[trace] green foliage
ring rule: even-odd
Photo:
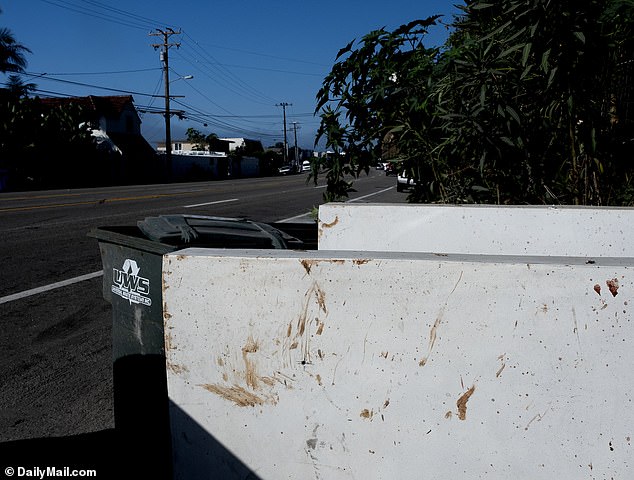
[[[0,168],[8,171],[12,189],[65,187],[75,185],[81,180],[84,185],[89,184],[98,155],[87,124],[87,118],[79,106],[51,107],[43,106],[38,98],[17,97],[2,89],[0,97]]]
[[[438,50],[426,48],[421,40],[428,28],[436,23],[437,16],[425,20],[415,21],[392,32],[382,29],[371,32],[363,37],[357,49],[353,48],[354,41],[338,52],[338,61],[323,82],[323,86],[317,95],[317,111],[321,111],[321,123],[317,136],[317,142],[323,136],[326,140],[326,146],[334,152],[333,156],[322,161],[320,167],[325,170],[328,183],[326,198],[330,200],[345,198],[353,185],[345,176],[356,176],[372,167],[381,155],[381,143],[383,138],[390,133],[394,134],[402,125],[405,118],[422,127],[430,119],[425,99],[428,94],[429,84],[428,78],[433,74],[434,62]],[[314,168],[311,176],[316,180],[318,169]]]
[[[206,136],[201,132],[191,127],[186,130],[186,137],[188,141],[193,144],[193,150],[198,151],[206,151],[208,148],[208,138],[215,134],[213,134]]]
[[[317,95],[317,107],[322,119],[318,138],[325,137],[327,145],[342,154],[327,173],[328,186],[327,198],[344,196],[352,186],[346,176],[357,175],[389,147],[420,186],[409,198],[413,201],[519,203],[630,204],[632,169],[627,154],[634,140],[631,86],[628,82],[634,68],[633,49],[634,2],[630,0],[582,0],[554,2],[546,0],[502,0],[498,2],[467,0],[443,49],[427,49],[422,42],[427,29],[435,24],[436,17],[411,23],[389,33],[383,30],[369,33],[355,50],[353,42],[340,51],[340,57]]]

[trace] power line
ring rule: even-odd
[[[124,26],[137,29],[147,30],[149,23],[142,23],[129,21],[112,16],[94,9],[86,8],[70,2],[62,0],[39,0],[45,3],[77,13],[87,16],[103,20]]]
[[[102,75],[119,74],[138,73],[152,71],[161,70],[161,67],[155,67],[151,68],[140,69],[130,70],[113,71],[93,72],[48,72],[40,75],[66,76],[81,76]]]
[[[187,60],[183,55],[183,51],[178,54],[191,64],[196,63],[200,63],[212,69],[216,74],[208,76],[213,81],[244,98],[249,97],[257,103],[271,104],[274,99],[256,89],[242,80],[226,68],[198,44],[199,43],[186,33],[185,38],[192,42],[195,48],[192,48],[192,53],[202,58],[202,62]],[[226,84],[222,83],[219,75]],[[191,46],[191,44],[186,42],[186,45]]]
[[[297,59],[286,57],[279,56],[257,52],[253,52],[245,50],[223,46],[212,44],[205,43],[204,45],[211,47],[248,54],[251,55],[265,57],[275,59],[288,61],[292,62],[309,64],[314,65],[330,68],[330,65],[323,64],[302,59]]]
[[[33,73],[25,72],[24,75],[33,79],[37,79],[48,80],[61,83],[74,85],[93,88],[108,91],[136,95],[152,97],[157,96],[150,94],[146,93],[107,87],[68,80],[58,79],[50,76],[46,73]]]
[[[319,75],[305,72],[293,72],[279,69],[258,67],[243,65],[229,65],[219,62],[196,40],[190,34],[184,33],[185,49],[179,50],[178,57],[195,67],[211,80],[220,86],[247,100],[264,105],[270,105],[274,103],[274,99],[250,85],[228,68],[245,68],[263,71],[276,71],[280,73],[314,76]],[[132,28],[147,30],[164,23],[151,18],[108,5],[100,1],[94,0],[39,0],[45,3],[80,14]],[[105,87],[77,82],[76,85],[135,95],[152,96],[149,94]],[[317,64],[315,62],[253,52],[243,51],[244,53],[288,61]],[[205,95],[198,91],[206,100],[229,114],[232,114]],[[65,73],[61,75],[82,75],[79,73]],[[110,72],[92,73],[95,74],[111,74]],[[217,47],[231,50],[230,47]]]

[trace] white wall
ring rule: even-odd
[[[294,479],[486,479],[629,478],[634,470],[634,412],[632,408],[634,328],[631,309],[634,289],[633,259],[599,259],[590,264],[583,259],[316,251],[310,252],[189,249],[165,256],[163,268],[166,353],[175,478],[229,478]]]
[[[449,205],[332,203],[319,206],[319,249],[382,251],[397,251],[489,254],[606,257],[634,256],[634,208],[610,208],[531,206],[510,206],[506,207],[475,205]]]

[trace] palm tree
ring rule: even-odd
[[[7,28],[2,27],[0,30],[0,73],[5,73],[9,72],[14,73],[19,73],[23,72],[27,65],[25,54],[31,52],[28,48],[18,43],[10,30]]]
[[[10,74],[8,80],[5,84],[7,90],[13,95],[17,97],[22,97],[27,96],[29,92],[34,90],[38,87],[33,83],[25,83],[19,75],[15,74]]]

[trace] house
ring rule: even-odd
[[[141,120],[135,107],[133,97],[129,95],[125,96],[91,96],[84,97],[54,98],[40,98],[42,106],[51,108],[73,104],[80,106],[84,112],[96,143],[103,154],[105,165],[96,166],[95,172],[102,175],[106,175],[112,183],[144,183],[159,180],[163,173],[157,156],[154,150],[141,134]]]

